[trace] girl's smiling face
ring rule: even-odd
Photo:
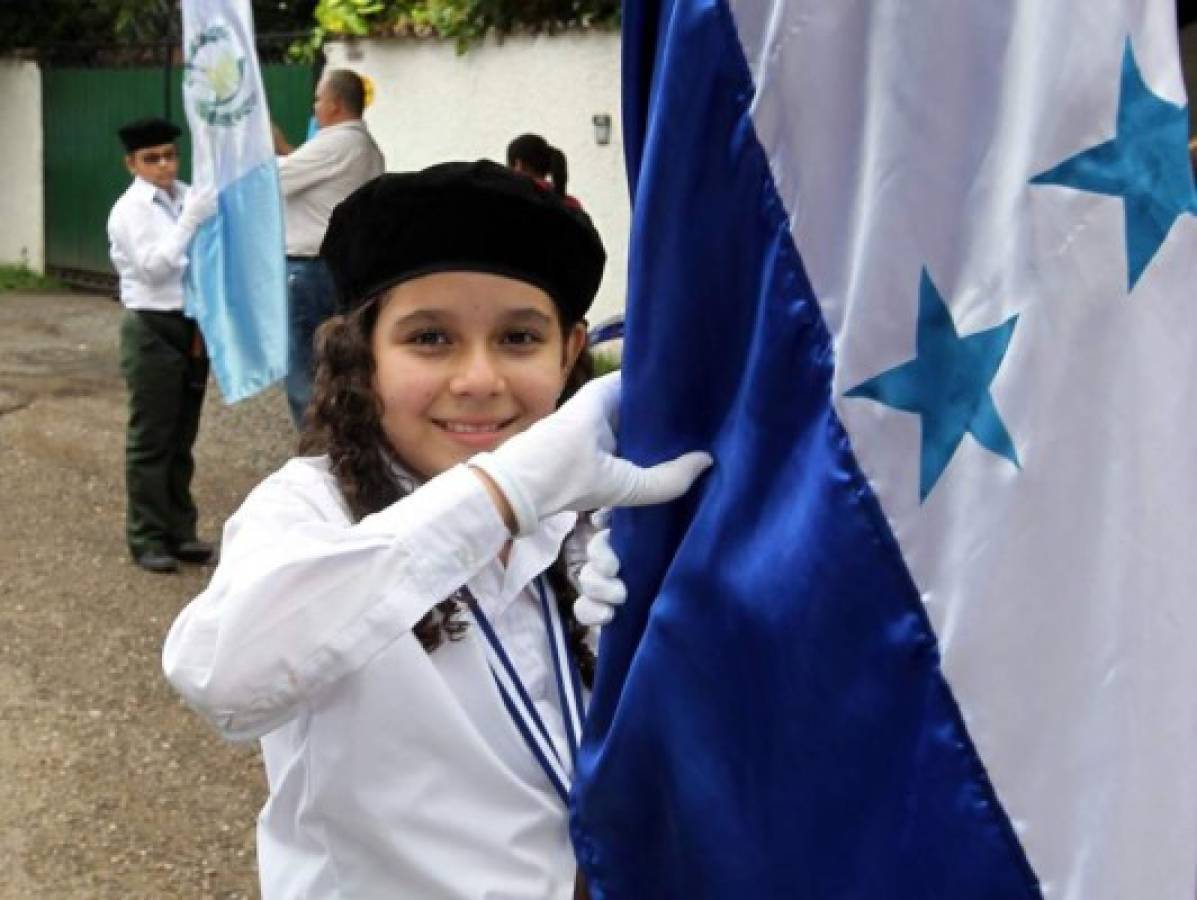
[[[417,476],[428,479],[480,452],[490,450],[554,410],[571,369],[585,345],[585,327],[575,324],[564,336],[557,308],[546,293],[526,282],[486,273],[447,272],[427,275],[395,286],[382,298],[371,341],[375,369],[374,387],[382,405],[382,430],[401,461]]]

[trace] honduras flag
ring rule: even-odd
[[[207,343],[212,367],[224,398],[230,403],[254,394],[285,375],[287,362],[286,278],[282,207],[267,104],[255,50],[252,16],[249,0],[184,0],[184,102],[192,135],[195,187],[218,190],[219,213],[200,227],[191,247],[189,271],[185,281],[185,309],[198,321]]]
[[[619,512],[614,537],[631,597],[600,644],[598,677],[573,802],[574,844],[596,900],[791,898],[818,900],[1193,900],[1197,873],[1197,205],[1186,148],[1187,124],[1172,0],[921,2],[891,0],[631,0],[625,6],[625,129],[634,208],[621,450],[640,464],[710,447],[717,462],[695,495],[664,509]]]

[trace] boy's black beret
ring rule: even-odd
[[[144,118],[129,123],[118,129],[118,135],[127,153],[132,153],[140,149],[171,143],[181,134],[180,129],[169,121],[159,118]]]
[[[530,178],[488,160],[443,163],[414,173],[384,174],[360,187],[334,209],[320,252],[330,268],[337,289],[339,310],[346,313],[388,288],[421,275],[449,271],[473,271],[501,275],[528,282],[545,291],[554,300],[566,325],[583,320],[600,283],[606,256],[602,243],[588,216],[567,206],[559,197]]]

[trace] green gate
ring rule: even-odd
[[[180,177],[190,182],[191,158],[189,134],[182,109],[181,68],[156,67],[108,69],[47,67],[42,72],[45,199],[45,250],[47,267],[72,282],[112,285],[105,224],[109,211],[131,180],[115,130],[121,125],[140,117],[163,116],[182,127]],[[306,136],[313,93],[312,69],[305,66],[270,64],[261,67],[272,118],[296,145]]]

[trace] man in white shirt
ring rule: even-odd
[[[120,363],[128,387],[130,412],[126,438],[127,542],[136,564],[153,573],[178,572],[180,560],[204,564],[213,557],[213,546],[196,538],[197,511],[189,490],[195,464],[192,456],[208,374],[208,361],[196,323],[184,315],[182,279],[187,263],[186,249],[198,225],[215,211],[214,196],[191,191],[177,179],[178,157],[175,142],[180,129],[163,119],[142,119],[122,127],[118,133],[126,151],[125,162],[134,180],[112,208],[107,225],[111,259],[120,280],[120,298],[125,310],[120,332]]]
[[[335,287],[325,266],[318,256],[333,208],[361,185],[384,172],[384,159],[361,118],[365,105],[365,86],[360,76],[344,68],[327,71],[317,84],[313,108],[319,131],[309,140],[294,150],[276,127],[274,135],[284,202],[289,305],[289,360],[285,385],[292,419],[299,428],[312,393],[313,367],[313,339],[316,328],[334,312]]]

